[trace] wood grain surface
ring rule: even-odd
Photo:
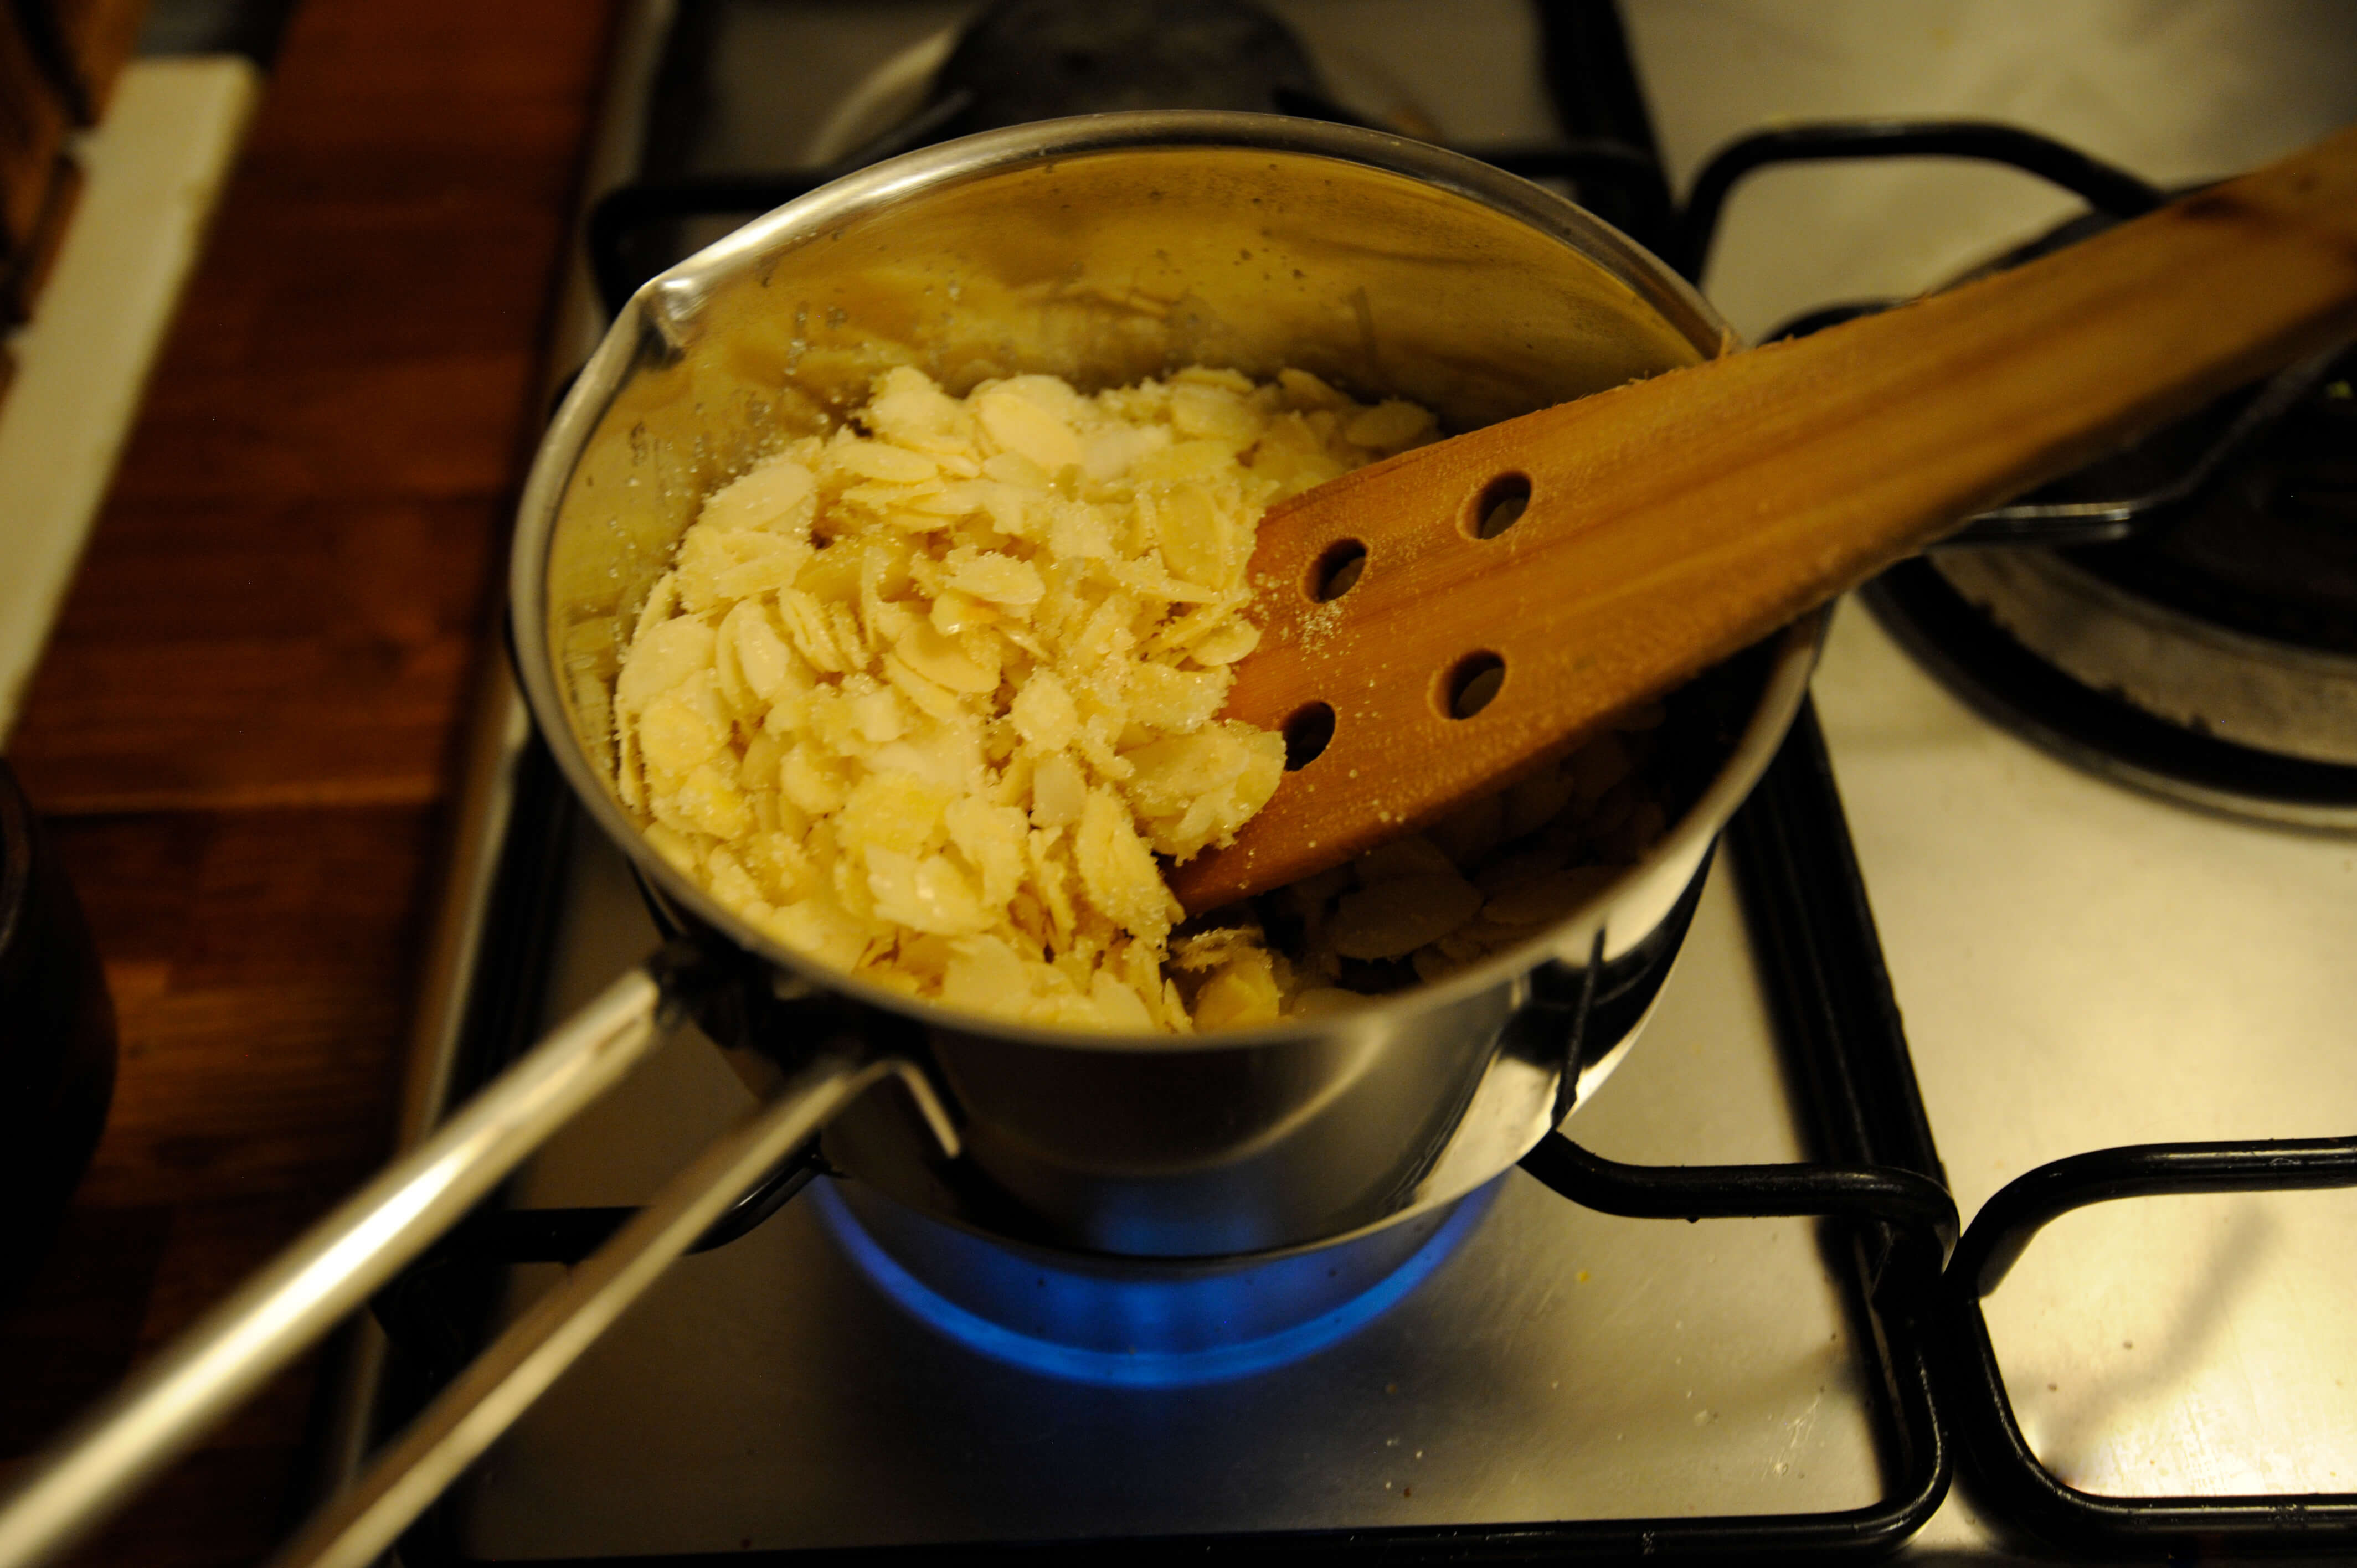
[[[8,757],[48,822],[94,926],[120,1016],[122,1068],[110,1126],[54,1251],[24,1299],[0,1309],[0,1474],[281,1246],[382,1159],[469,683],[484,654],[512,494],[538,426],[542,344],[615,7],[606,0],[311,0],[293,20],[248,144]],[[315,1369],[283,1378],[74,1561],[147,1567],[251,1562],[284,1532],[298,1489]]]

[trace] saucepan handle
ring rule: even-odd
[[[909,1061],[883,1055],[846,1035],[817,1051],[772,1098],[713,1143],[622,1230],[511,1326],[438,1396],[373,1462],[355,1484],[316,1514],[273,1561],[274,1568],[364,1568],[393,1543],[399,1533],[548,1388],[729,1206],[879,1078],[902,1078],[948,1153],[956,1153],[955,1134],[923,1074]]]
[[[431,1134],[344,1203],[52,1444],[0,1505],[0,1568],[27,1568],[60,1554],[257,1389],[307,1350],[474,1207],[548,1138],[667,1039],[681,1006],[659,979],[681,966],[669,950],[651,956],[543,1039]],[[955,1134],[917,1068],[845,1037],[822,1047],[765,1104],[705,1152],[643,1212],[480,1357],[361,1481],[289,1546],[289,1562],[364,1563],[537,1395],[717,1214],[878,1076],[901,1075],[948,1147]]]

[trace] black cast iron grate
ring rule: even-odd
[[[2110,1498],[2075,1491],[2047,1472],[2021,1437],[1978,1304],[2045,1222],[2085,1203],[2165,1193],[2357,1186],[2357,1139],[2104,1150],[2040,1167],[1994,1196],[1960,1241],[1814,712],[1805,707],[1784,747],[1728,831],[1750,931],[1770,984],[1777,1031],[1821,1165],[1648,1168],[1603,1160],[1555,1133],[1523,1161],[1525,1171],[1566,1197],[1608,1214],[1669,1219],[1824,1215],[1846,1231],[1846,1295],[1874,1357],[1866,1372],[1889,1495],[1867,1508],[1822,1513],[1266,1532],[1133,1539],[1120,1544],[1147,1560],[1359,1556],[1395,1562],[1591,1560],[1663,1555],[1817,1558],[1882,1556],[1905,1543],[1944,1498],[1958,1444],[1983,1509],[2072,1552],[2122,1557],[2194,1552],[2338,1552],[2357,1538],[2357,1497]],[[395,1348],[382,1410],[388,1432],[428,1401],[479,1346],[504,1268],[519,1262],[577,1262],[630,1217],[629,1208],[512,1211],[487,1208],[386,1289],[376,1306]],[[524,765],[516,821],[556,825],[512,837],[500,878],[503,898],[533,900],[555,884],[569,798],[538,747]],[[540,970],[493,965],[465,1075],[487,1077],[526,1043]],[[1108,1544],[1091,1540],[861,1551],[861,1561],[1087,1561]],[[700,1249],[735,1240],[781,1208],[820,1168],[813,1152],[780,1166],[705,1235]],[[404,1538],[404,1561],[414,1568],[465,1563],[438,1509]],[[731,1560],[799,1563],[813,1554],[780,1552]],[[509,904],[511,920],[554,916]]]
[[[2087,1493],[2063,1483],[2036,1456],[2020,1430],[1981,1305],[2046,1222],[2077,1208],[2130,1197],[2200,1192],[2310,1190],[2357,1186],[2357,1138],[2140,1145],[2095,1151],[2053,1162],[2018,1177],[1986,1202],[1948,1263],[1934,1307],[1937,1387],[1976,1503],[1998,1522],[2074,1553],[2115,1559],[2256,1553],[2345,1554],[2357,1545],[2357,1493],[2120,1498]],[[1889,993],[1878,943],[1828,768],[1819,799],[1769,809],[1766,832],[1800,832],[1817,862],[1760,867],[1746,858],[1746,888],[1764,902],[1803,888],[1809,918],[1781,928],[1771,908],[1755,908],[1753,924],[1784,998],[1784,1046],[1813,1071],[1811,1012],[1846,986],[1852,992],[1844,1058],[1907,1079],[1886,1078],[1868,1096],[1902,1146],[1865,1145],[1870,1158],[1908,1165],[1910,1154],[1936,1161],[1895,1005],[1877,1016],[1862,992]],[[1699,278],[1727,194],[1742,177],[1774,163],[1905,156],[1958,156],[2010,165],[2071,189],[2108,219],[2134,218],[2163,199],[2156,188],[2052,141],[2001,124],[1880,122],[1785,127],[1738,140],[1706,164],[1675,224],[1673,255],[1690,280]],[[2041,493],[1972,523],[1958,542],[2067,545],[2120,539],[2201,482],[2228,446],[2255,434],[2236,423],[2223,443],[2193,443],[2185,482],[2128,489],[2114,502]],[[1866,591],[1883,619],[1915,653],[1945,669],[1956,642],[1916,629],[1938,577],[1921,562],[1903,562]],[[2345,798],[2348,772],[2267,758],[2256,772],[2246,756],[2217,768],[2227,790],[2255,788],[2302,800]],[[2063,737],[2123,727],[2174,760],[2208,744],[2197,736],[2152,736],[2124,706],[2089,693],[2053,723]],[[1776,335],[1803,334],[1887,306],[1876,301],[1816,311]],[[2040,667],[2018,677],[2040,691],[2069,683]],[[1951,614],[1961,640],[1998,635]],[[1749,806],[1730,833],[1739,847],[1753,837]],[[1819,877],[1854,890],[1854,907],[1825,885],[1804,892]],[[1813,972],[1826,955],[1836,955],[1836,977]],[[1783,757],[1752,804],[1771,796]],[[1806,741],[1822,763],[1822,739]]]
[[[1649,1168],[1604,1160],[1554,1133],[1523,1162],[1546,1187],[1603,1213],[1672,1219],[1829,1216],[1847,1231],[1842,1288],[1870,1363],[1863,1369],[1889,1496],[1866,1508],[1812,1513],[1252,1532],[1123,1539],[1119,1549],[1149,1561],[1306,1556],[1405,1562],[1595,1560],[1667,1555],[1817,1559],[1886,1555],[1922,1526],[1945,1496],[1953,1470],[1932,1380],[1942,1263],[1957,1233],[1878,958],[1862,969],[1854,961],[1861,937],[1873,954],[1871,929],[1813,712],[1803,719],[1729,833],[1753,929],[1778,976],[1775,1001],[1811,1140],[1832,1164]],[[578,1262],[634,1212],[627,1208],[516,1211],[488,1205],[378,1295],[375,1310],[393,1346],[379,1420],[389,1434],[433,1397],[484,1342],[505,1269],[519,1262]],[[511,838],[498,880],[508,940],[526,957],[533,941],[519,926],[552,924],[571,799],[537,744],[521,765],[515,822],[540,825]],[[487,1078],[528,1044],[542,965],[489,964],[461,1072],[468,1082]],[[728,1553],[729,1561],[1094,1562],[1111,1543],[1089,1539],[815,1552]],[[778,1210],[822,1167],[813,1150],[780,1167],[705,1236],[698,1250],[734,1241]],[[407,1568],[467,1564],[447,1511],[437,1506],[402,1541]],[[1579,1028],[1596,997],[1563,1009],[1565,1028]],[[630,1560],[690,1564],[716,1559],[688,1556]]]

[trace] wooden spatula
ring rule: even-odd
[[[1269,512],[1252,563],[1265,638],[1239,670],[1226,714],[1312,742],[1330,709],[1331,737],[1230,845],[1177,866],[1170,885],[1190,914],[1297,880],[1428,822],[1941,536],[1965,518],[2153,430],[2227,390],[2357,334],[2357,129],[2032,263],[1880,315],[1566,403],[1414,451],[1330,482]]]

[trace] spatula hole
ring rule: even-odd
[[[1367,547],[1358,540],[1344,540],[1332,544],[1321,554],[1309,575],[1308,585],[1311,598],[1321,604],[1340,598],[1354,585],[1363,571],[1367,557]]]
[[[1285,769],[1289,772],[1298,770],[1321,755],[1332,739],[1337,725],[1334,709],[1323,702],[1313,702],[1299,709],[1286,721],[1281,730],[1286,746]]]
[[[1442,686],[1445,714],[1454,719],[1468,719],[1479,714],[1495,698],[1503,682],[1504,660],[1493,652],[1484,651],[1467,656],[1451,668]]]
[[[1489,540],[1501,535],[1523,515],[1533,493],[1529,478],[1522,474],[1509,474],[1492,479],[1480,493],[1470,512],[1469,531],[1475,539]]]

